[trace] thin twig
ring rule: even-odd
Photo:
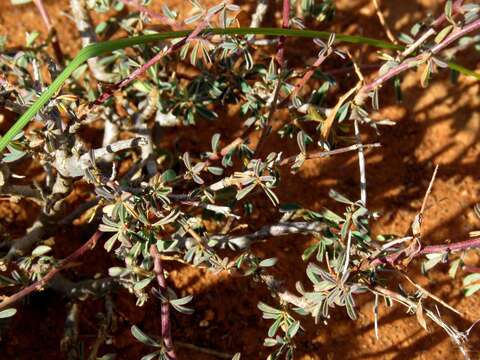
[[[435,167],[433,174],[426,192],[424,197],[420,211],[420,214],[423,214],[425,210],[428,198],[432,190],[433,184],[435,180],[439,166],[438,163]]]
[[[254,157],[258,152],[265,141],[271,129],[271,123],[273,116],[276,111],[281,88],[283,73],[285,69],[286,63],[284,57],[285,48],[285,44],[286,36],[280,36],[276,54],[276,58],[279,64],[278,77],[276,82],[273,96],[266,122],[262,126],[260,137],[254,151]],[[283,0],[282,21],[282,28],[288,28],[290,19],[290,0]]]
[[[316,69],[318,69],[325,60],[331,55],[332,51],[333,50],[329,47],[326,51],[322,51],[319,55],[314,63],[309,70],[305,73],[300,81],[296,84],[291,96],[293,98],[295,98],[298,94],[301,89],[308,81],[313,75],[314,74]]]
[[[323,140],[327,141],[337,113],[346,100],[351,96],[357,91],[361,88],[361,82],[359,82],[342,96],[341,96],[332,110],[328,115],[327,118],[322,125],[321,133]]]
[[[435,245],[430,245],[422,248],[412,255],[416,257],[423,255],[430,254],[436,254],[449,253],[459,251],[463,251],[475,248],[480,248],[480,237],[462,241],[449,244]],[[374,259],[370,262],[370,266],[377,266],[383,264],[387,264],[394,265],[399,259],[403,258],[405,252],[405,248],[400,250],[386,256],[380,257]]]
[[[466,335],[458,330],[453,326],[446,323],[437,315],[433,311],[424,308],[423,310],[427,316],[439,326],[444,329],[449,336],[453,343],[455,343],[463,355],[465,359],[469,360],[470,358],[467,351],[465,347]],[[373,293],[388,297],[405,306],[410,310],[416,312],[418,305],[413,301],[409,299],[402,295],[385,288],[379,286],[375,286],[374,288],[369,290]]]
[[[170,26],[173,30],[177,30],[181,29],[181,24],[180,24],[174,20],[164,15],[160,14],[157,13],[138,3],[138,1],[134,0],[119,0],[123,3],[128,6],[130,6],[134,8],[138,11],[143,13],[153,19],[158,20],[164,24]]]
[[[209,355],[222,359],[232,359],[233,355],[231,354],[218,351],[188,343],[179,341],[175,341],[176,345],[180,347]]]
[[[367,186],[366,177],[365,160],[364,149],[361,142],[360,130],[359,129],[358,120],[354,119],[355,136],[358,147],[358,157],[360,176],[360,197],[363,204],[365,207],[367,204]]]
[[[321,222],[281,222],[271,225],[266,225],[254,232],[249,234],[233,236],[223,235],[213,235],[207,238],[209,246],[219,245],[221,247],[229,246],[238,249],[242,249],[247,248],[255,241],[272,237],[284,236],[292,234],[301,234],[318,233],[325,229],[326,225]],[[192,237],[175,238],[175,239],[188,248],[193,244],[198,243],[199,240]],[[204,241],[200,238],[201,243],[207,243]]]
[[[347,273],[350,261],[350,253],[351,247],[352,233],[350,229],[348,232],[347,240],[347,244],[345,252],[345,260],[343,270],[342,269],[342,274],[346,274]]]
[[[380,23],[384,29],[387,36],[390,41],[395,44],[399,44],[398,43],[396,39],[389,27],[381,10],[379,5],[378,0],[373,0],[373,2],[377,16],[380,22]]]
[[[461,251],[474,248],[480,248],[480,237],[478,238],[474,238],[462,241],[449,244],[437,245],[431,245],[427,246],[420,250],[420,255],[430,254],[435,253],[448,253],[452,252]]]
[[[461,12],[461,8],[463,3],[463,0],[456,0],[452,5],[452,16]],[[432,25],[433,27],[437,27],[441,26],[446,19],[446,16],[444,12],[442,12],[442,13],[437,19],[433,21]]]
[[[412,53],[417,49],[430,37],[436,34],[437,32],[436,28],[443,24],[446,19],[445,13],[443,12],[437,19],[433,21],[430,28],[429,28],[423,33],[420,36],[415,42],[407,46],[405,50],[400,54],[398,60],[402,60]],[[461,10],[461,6],[464,0],[458,0],[453,3],[452,10],[452,16],[458,14]]]
[[[43,278],[30,285],[18,292],[10,296],[3,300],[0,304],[0,310],[4,309],[14,304],[28,295],[36,291],[43,289],[48,282],[57,274],[68,266],[72,262],[87,252],[93,249],[103,233],[97,230],[91,237],[88,241],[63,260],[60,263],[57,267],[53,267]]]
[[[463,27],[455,30],[441,42],[430,49],[429,53],[422,53],[414,57],[406,59],[398,65],[391,68],[383,74],[378,76],[372,81],[361,88],[355,98],[355,102],[359,105],[363,104],[369,92],[377,88],[392,78],[409,69],[427,61],[430,57],[439,53],[455,41],[464,36],[479,29],[480,29],[480,18]]]
[[[82,44],[84,47],[97,42],[96,34],[86,6],[85,0],[70,0],[70,6],[75,24],[81,36]],[[99,62],[99,57],[94,57],[87,60],[88,66],[94,77],[98,80],[104,82],[111,82],[113,78],[113,75],[105,72],[103,66]]]
[[[414,282],[408,275],[403,272],[399,273],[411,284],[420,291],[426,295],[430,297],[446,308],[457,314],[461,316],[463,316],[463,314],[448,304],[444,301],[427,290],[420,285]]]
[[[322,151],[311,153],[307,153],[305,160],[309,160],[329,157],[333,155],[336,155],[358,150],[360,147],[364,148],[374,148],[381,147],[381,143],[373,143],[371,144],[355,144],[345,147],[337,149],[326,151]],[[280,166],[284,166],[289,164],[295,162],[297,156],[292,156],[282,160],[280,163]]]
[[[286,37],[284,36],[280,36],[279,41],[279,43],[277,49],[276,58],[281,68],[283,69],[285,62],[284,58],[285,46]],[[290,0],[283,0],[282,17],[282,28],[286,29],[287,28],[289,27],[290,15],[290,6],[291,8]]]
[[[174,44],[159,51],[156,55],[130,74],[124,79],[104,91],[95,101],[94,105],[98,105],[102,104],[112,96],[114,92],[123,88],[128,85],[137,78],[142,75],[152,66],[159,62],[164,57],[173,53],[198,36],[208,27],[211,20],[221,9],[214,11],[208,12],[205,17],[188,36],[182,39]]]
[[[50,18],[48,13],[45,8],[42,0],[32,0],[40,13],[41,17],[47,28],[48,34],[51,39],[52,45],[56,58],[59,63],[63,63],[63,53],[61,49],[56,28],[53,25]]]

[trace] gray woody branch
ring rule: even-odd
[[[83,176],[85,170],[92,166],[91,154],[88,152],[82,155],[75,155],[67,156],[63,151],[57,151],[55,158],[54,167],[65,177],[73,178]],[[148,139],[141,137],[131,139],[118,141],[114,143],[98,149],[93,150],[93,159],[101,159],[117,152],[136,147],[141,147],[148,143]]]
[[[80,33],[83,47],[85,47],[97,41],[97,40],[93,25],[87,10],[85,0],[70,0],[70,5],[74,21],[77,28]],[[90,70],[96,79],[103,82],[111,82],[114,80],[112,74],[108,74],[99,63],[99,57],[89,58],[87,62]]]
[[[280,222],[276,224],[264,226],[253,233],[244,235],[234,236],[215,235],[208,238],[208,246],[219,246],[223,248],[227,246],[232,248],[241,249],[247,248],[255,241],[268,238],[295,234],[303,234],[316,233],[320,232],[326,228],[326,224],[319,222]],[[187,248],[192,246],[197,243],[195,239],[190,237],[176,239],[182,244],[184,244]]]

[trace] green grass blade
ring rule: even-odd
[[[79,53],[30,107],[11,127],[4,136],[0,138],[0,154],[10,142],[28,123],[41,109],[61,88],[64,83],[76,69],[90,58],[108,53],[120,49],[126,48],[131,46],[188,36],[190,30],[184,31],[172,31],[101,42],[89,46],[82,49]],[[205,32],[221,35],[251,35],[278,36],[328,39],[331,33],[324,31],[273,28],[215,28],[206,30]],[[404,47],[384,41],[367,37],[351,35],[337,34],[336,41],[353,44],[363,44],[383,49],[400,50]],[[473,76],[480,80],[480,74],[476,73],[450,61],[448,64],[450,68],[468,76]]]

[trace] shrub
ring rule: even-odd
[[[344,310],[353,321],[359,317],[355,302],[358,297],[374,298],[375,324],[377,328],[379,300],[404,306],[426,330],[428,320],[443,328],[467,359],[469,329],[463,332],[443,319],[436,306],[456,310],[413,281],[407,273],[413,258],[423,258],[422,270],[427,272],[439,263],[448,261],[452,278],[462,268],[467,297],[480,289],[478,269],[463,267],[463,255],[480,246],[478,233],[461,242],[427,246],[422,236],[422,220],[437,169],[434,174],[408,236],[372,235],[371,224],[381,215],[367,208],[366,151],[381,151],[381,127],[394,125],[390,120],[373,120],[388,85],[394,84],[398,102],[401,98],[402,73],[418,67],[422,71],[421,86],[426,87],[436,71],[450,71],[454,81],[459,75],[480,78],[478,74],[453,62],[455,54],[478,43],[480,5],[446,0],[443,15],[414,24],[409,34],[400,34],[397,40],[387,26],[375,0],[378,16],[385,28],[389,41],[305,29],[317,26],[330,30],[336,18],[333,1],[283,1],[281,28],[260,28],[270,2],[259,0],[249,27],[239,27],[239,6],[224,0],[209,8],[191,0],[193,12],[182,22],[177,11],[164,5],[162,14],[148,9],[148,1],[122,0],[70,0],[70,12],[82,38],[83,50],[73,59],[62,53],[56,32],[40,0],[35,1],[50,35],[41,42],[37,32],[27,34],[25,47],[12,50],[1,44],[1,99],[6,109],[22,115],[0,141],[3,152],[0,183],[2,194],[12,199],[27,198],[39,205],[40,212],[24,235],[14,239],[4,234],[1,280],[7,294],[0,304],[0,318],[12,318],[21,307],[20,299],[49,286],[72,299],[86,300],[93,296],[105,299],[108,308],[99,324],[97,341],[90,346],[90,359],[99,358],[98,351],[110,330],[113,304],[109,294],[121,286],[134,296],[139,307],[150,301],[161,302],[161,333],[149,335],[133,324],[132,336],[154,350],[143,358],[176,359],[170,312],[193,313],[192,296],[182,296],[167,283],[169,276],[162,264],[172,261],[232,276],[248,277],[264,285],[273,296],[257,306],[270,325],[263,344],[270,348],[269,359],[293,358],[298,334],[306,331],[301,322],[312,316],[316,324],[327,323],[336,307]],[[358,153],[360,190],[353,200],[332,189],[329,194],[338,204],[337,210],[304,208],[300,203],[283,203],[277,187],[300,172],[305,162],[349,152]],[[293,234],[304,234],[314,239],[302,255],[309,283],[298,282],[294,292],[275,273],[276,258],[262,258],[255,250],[255,243]],[[200,143],[185,152],[161,139],[165,127],[185,128],[203,122],[229,122],[225,109],[233,109],[242,123],[239,137],[228,133],[210,133],[210,144]],[[108,274],[76,282],[59,273],[88,256],[96,244],[109,254]],[[95,233],[67,258],[52,238],[79,217]],[[374,77],[364,78],[362,66],[347,50],[354,43],[378,48],[382,63]],[[301,38],[306,47],[316,47],[316,59],[309,65],[288,55],[287,38]],[[17,162],[38,167],[43,174],[19,180]],[[88,186],[86,199],[72,208],[70,200],[80,186]],[[373,128],[380,141],[363,143],[362,130]],[[85,130],[104,129],[102,142],[84,136]],[[272,153],[264,150],[273,133],[281,139]],[[102,13],[105,20],[93,26],[88,12]],[[174,30],[165,32],[149,25],[154,21]],[[71,359],[75,347],[67,342],[63,348]],[[415,291],[406,291],[401,285],[402,280],[413,284]],[[121,39],[98,42],[119,33]],[[27,132],[21,131],[29,122],[36,123]],[[332,68],[337,72],[348,76],[332,77]],[[292,142],[296,142],[296,153],[292,153]]]

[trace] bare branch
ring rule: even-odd
[[[249,234],[236,236],[218,235],[213,235],[208,238],[208,242],[209,246],[213,246],[220,245],[220,247],[230,246],[239,249],[247,248],[255,241],[263,239],[294,234],[303,234],[316,233],[320,232],[326,228],[326,224],[319,222],[280,222],[273,225],[266,225],[254,232]],[[192,238],[182,238],[177,239],[187,247],[197,242]]]
[[[45,8],[42,0],[33,0],[34,3],[41,15],[42,19],[46,26],[50,39],[51,37],[52,46],[54,50],[55,56],[58,62],[61,63],[63,62],[63,53],[61,49],[56,28],[53,25],[50,18],[48,13]]]
[[[53,268],[41,279],[30,285],[18,292],[4,299],[0,304],[0,310],[8,307],[14,304],[28,295],[45,287],[48,283],[48,282],[54,278],[54,276],[67,267],[68,264],[80,257],[84,254],[90,250],[94,248],[98,240],[99,240],[103,233],[97,230],[90,239],[74,252],[60,262],[59,266]]]
[[[70,6],[74,21],[81,37],[83,48],[93,43],[97,42],[97,40],[93,25],[87,10],[85,0],[70,0]],[[92,57],[87,62],[90,70],[96,79],[103,82],[112,82],[114,77],[112,74],[107,73],[99,62],[99,57]]]
[[[255,11],[252,15],[251,24],[250,22],[250,27],[255,28],[260,27],[262,23],[268,9],[269,0],[257,0],[257,5]]]

